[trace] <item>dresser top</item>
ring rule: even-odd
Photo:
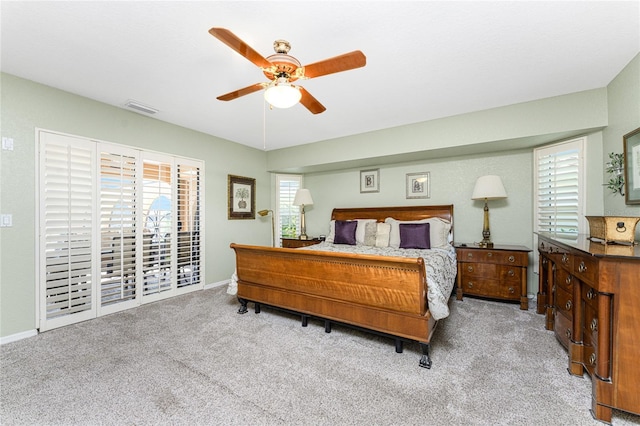
[[[481,247],[476,243],[454,243],[454,247],[457,249],[472,249],[485,250],[514,251],[518,251],[531,252],[532,250],[524,246],[516,245],[493,244],[495,245],[489,248],[485,247]]]
[[[640,259],[640,245],[636,244],[634,245],[619,243],[611,243],[607,244],[597,241],[591,241],[588,234],[578,234],[575,239],[572,238],[560,237],[552,233],[540,232],[536,234],[541,238],[547,239],[562,246],[578,250],[587,254],[598,257],[618,257],[625,258]]]

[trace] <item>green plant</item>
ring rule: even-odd
[[[624,169],[624,154],[618,154],[611,152],[609,156],[610,161],[606,165],[606,172],[613,175],[606,184],[607,188],[611,190],[615,194],[617,193],[624,197],[624,177],[623,173]]]
[[[249,196],[249,190],[246,188],[238,188],[235,195],[242,200],[243,200]]]

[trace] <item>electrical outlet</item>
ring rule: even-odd
[[[11,227],[12,225],[12,214],[4,214],[0,215],[0,227]]]
[[[2,149],[4,150],[8,150],[12,151],[14,148],[14,142],[13,138],[6,137],[2,137]]]

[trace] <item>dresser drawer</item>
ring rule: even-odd
[[[585,345],[592,345],[597,348],[598,325],[597,310],[591,306],[585,303],[584,315],[583,336],[583,340]]]
[[[564,347],[568,349],[569,345],[572,335],[572,320],[563,315],[556,314],[554,318],[554,331],[557,338]]]
[[[465,294],[513,300],[519,300],[519,288],[517,285],[501,284],[500,281],[494,279],[469,276],[463,273],[462,282],[462,289]]]
[[[586,282],[592,285],[596,284],[596,280],[598,275],[598,260],[591,256],[574,256],[573,261],[572,274],[578,278],[582,281]]]
[[[597,306],[598,292],[593,288],[587,285],[583,285],[581,291],[581,298],[584,300],[585,304],[589,306],[597,312]]]
[[[555,282],[556,286],[563,289],[571,294],[573,291],[573,282],[574,278],[570,275],[568,271],[561,268],[556,270],[556,278]]]
[[[555,305],[558,312],[568,318],[572,318],[573,314],[574,304],[571,293],[567,292],[561,288],[556,288],[555,299]]]
[[[528,266],[528,252],[504,251],[487,249],[483,250],[459,249],[458,255],[461,262],[470,262],[487,263],[511,265],[522,266]]]

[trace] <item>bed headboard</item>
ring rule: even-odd
[[[375,219],[379,222],[383,222],[387,217],[391,217],[397,220],[404,221],[410,221],[438,217],[451,222],[451,238],[453,238],[453,205],[434,205],[430,206],[410,206],[388,207],[347,208],[335,208],[332,212],[331,220]]]
[[[453,205],[436,205],[432,206],[411,206],[389,207],[346,208],[337,208],[333,210],[331,220],[375,219],[381,223],[388,217],[403,221],[410,220],[419,220],[434,217],[439,217],[453,223]]]

